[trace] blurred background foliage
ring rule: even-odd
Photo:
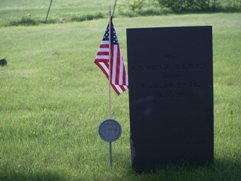
[[[240,12],[241,10],[241,0],[119,0],[119,12],[121,15],[132,16],[136,16],[140,15],[144,16],[153,15],[159,15],[173,13],[195,13],[200,12],[198,13],[205,12]]]

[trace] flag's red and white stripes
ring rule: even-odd
[[[112,87],[118,95],[125,91],[128,87],[128,80],[122,56],[120,50],[119,44],[111,44],[111,49],[108,41],[103,40],[100,45],[95,61],[95,63],[103,72],[106,76],[109,81],[109,75],[111,75],[111,79],[110,82]],[[109,64],[109,60],[110,62],[111,60],[110,65]],[[110,55],[111,53],[111,57],[110,59]]]

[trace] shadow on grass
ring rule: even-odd
[[[68,19],[61,19],[63,18],[55,19],[49,19],[47,22],[43,20],[39,19],[35,19],[31,17],[22,17],[21,19],[10,21],[8,25],[6,26],[30,26],[42,24],[52,24],[59,23],[76,22],[80,22],[93,20],[106,18],[105,17],[105,15],[101,13],[96,13],[98,14],[90,14],[79,16],[74,16]]]
[[[112,176],[109,180],[142,181],[205,181],[240,181],[241,175],[240,169],[241,167],[241,161],[239,157],[237,160],[220,159],[216,159],[213,164],[201,165],[191,165],[185,164],[177,166],[172,165],[159,167],[159,169],[150,173],[138,173],[132,170],[130,163],[126,156],[121,155],[117,154],[115,157],[115,162],[120,164],[124,169],[121,173],[113,173],[113,175],[116,179],[115,180]],[[8,164],[8,166],[0,166],[0,180],[3,181],[63,181],[68,180],[63,174],[59,172],[43,171],[31,171],[31,168],[26,168],[26,170],[20,171],[14,166],[10,168],[11,164]],[[100,172],[99,175],[100,176],[97,180],[107,180],[109,179],[102,178],[105,174]],[[116,169],[119,170],[119,168]]]
[[[8,171],[10,170],[5,170],[5,171],[0,168],[0,180],[3,181],[65,181],[66,179],[60,175],[56,173],[46,171],[46,172],[29,173],[19,172],[14,170]]]
[[[163,166],[158,169],[155,171],[148,173],[138,173],[132,170],[130,165],[128,168],[129,168],[125,176],[123,176],[124,178],[128,180],[128,179],[142,181],[146,180],[150,181],[154,180],[177,181],[199,181],[197,180],[204,181],[240,181],[241,175],[241,160],[234,160],[216,159],[213,164],[199,165],[191,165],[185,164],[177,166],[171,165],[167,166]]]
[[[215,180],[222,180],[237,181],[241,179],[241,157],[236,160],[220,159],[215,160],[215,162],[212,167],[213,167],[214,172],[213,174],[215,178]]]

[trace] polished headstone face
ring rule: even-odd
[[[129,90],[130,115],[131,137],[131,148],[132,164],[133,168],[139,171],[148,171],[165,164],[194,163],[204,163],[213,161],[214,140],[213,129],[213,79],[212,56],[212,27],[208,26],[203,26],[199,27],[179,27],[127,29],[128,56]]]

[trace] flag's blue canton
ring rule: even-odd
[[[112,29],[111,33],[112,37],[111,40],[111,44],[116,44],[117,45],[118,44],[118,40],[116,34],[115,28],[114,27],[112,23]],[[109,25],[108,25],[103,38],[103,41],[109,41]]]

